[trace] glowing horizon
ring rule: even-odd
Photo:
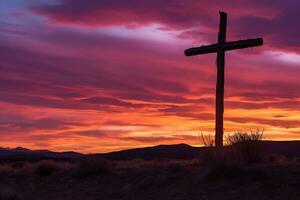
[[[6,2],[0,9],[1,20],[0,37],[0,129],[1,136],[0,147],[15,147],[20,146],[32,149],[47,149],[57,151],[76,151],[86,153],[115,151],[115,150],[164,144],[186,143],[192,145],[201,145],[197,132],[202,131],[206,134],[214,134],[214,99],[216,74],[215,55],[186,58],[183,53],[184,49],[216,42],[218,29],[218,10],[224,10],[229,14],[228,29],[228,40],[244,39],[263,35],[265,42],[263,47],[230,52],[226,54],[225,103],[225,133],[229,134],[236,131],[247,131],[259,128],[264,130],[266,139],[275,140],[300,140],[300,46],[298,36],[300,32],[297,22],[299,2],[291,0],[285,2],[255,1],[246,0],[241,3],[221,3],[215,0],[211,1],[178,0],[162,2],[158,0],[146,1],[111,1],[101,0],[97,1],[63,0],[56,1],[40,0],[14,0]]]

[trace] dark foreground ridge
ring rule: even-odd
[[[96,154],[84,155],[72,152],[64,152],[60,153],[44,150],[34,151],[20,147],[15,149],[0,149],[0,200],[103,200],[151,200],[155,199],[172,200],[217,200],[221,199],[228,200],[237,199],[254,200],[261,200],[270,199],[274,200],[291,199],[300,199],[300,141],[278,142],[264,141],[259,143],[262,148],[258,150],[256,143],[249,143],[245,146],[226,146],[223,151],[217,151],[213,148],[201,147],[193,147],[185,144],[169,145],[162,145],[151,147],[126,150],[102,154]],[[250,153],[246,147],[251,146]]]

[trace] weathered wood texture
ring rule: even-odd
[[[263,40],[262,38],[258,38],[256,39],[250,39],[235,41],[231,42],[227,42],[225,43],[223,49],[224,47],[225,51],[240,49],[252,47],[259,46],[263,45]],[[216,53],[218,49],[218,44],[213,44],[211,45],[203,46],[192,48],[185,50],[185,55],[188,56],[200,55],[203,54]]]
[[[225,56],[225,52],[224,45],[226,41],[226,36],[227,18],[227,14],[223,12],[220,12],[220,22],[218,40],[217,62],[217,74],[216,95],[216,105],[215,126],[216,131],[215,136],[215,143],[216,147],[222,147],[223,145],[223,124],[224,102],[224,72]]]

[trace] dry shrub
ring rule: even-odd
[[[254,131],[251,130],[248,134],[248,132],[237,132],[232,135],[227,136],[226,139],[227,144],[232,145],[239,143],[241,143],[247,141],[261,141],[263,138],[263,130],[261,131],[258,129]]]
[[[241,162],[238,162],[230,160],[224,159],[220,159],[222,160],[215,160],[215,162],[211,162],[207,169],[206,174],[206,178],[210,180],[223,179],[229,180],[234,179],[238,179],[244,176],[244,168]]]
[[[241,160],[239,156],[236,155],[236,152],[231,149],[224,150],[216,150],[213,155],[214,155],[208,163],[207,161],[206,169],[204,172],[204,177],[208,180],[221,180],[225,181],[229,180],[236,181],[245,181],[254,180],[260,181],[265,178],[267,174],[265,169],[257,167],[257,165],[250,165],[243,160]]]
[[[209,179],[234,180],[244,179],[264,176],[265,172],[262,170],[258,170],[254,167],[250,167],[249,163],[254,163],[260,161],[262,153],[260,140],[261,141],[263,137],[263,132],[258,130],[256,131],[251,131],[250,133],[244,132],[238,132],[232,135],[230,135],[226,138],[227,142],[230,146],[220,149],[212,148],[208,148],[206,154],[205,159],[206,168],[205,177]]]
[[[74,167],[74,166],[71,162],[67,161],[47,160],[41,160],[36,162],[31,162],[27,161],[21,162],[17,164],[16,166],[14,162],[11,166],[12,171],[15,175],[22,176],[30,176],[33,174],[43,177],[50,176],[58,173],[62,173],[66,174],[71,173],[71,172]],[[0,167],[0,175],[1,173],[1,165]]]
[[[223,149],[210,148],[208,150],[203,158],[203,162],[204,161],[202,164],[201,170],[203,173],[205,179],[210,180],[219,180],[230,179],[234,179],[243,174],[243,163],[240,162],[233,153],[233,151],[226,149],[227,150]]]
[[[215,143],[214,137],[210,134],[206,135],[203,134],[201,130],[200,134],[198,134],[198,137],[200,137],[202,144],[206,147],[214,147]]]
[[[80,179],[84,179],[92,177],[101,176],[109,174],[113,171],[113,165],[111,161],[100,158],[89,157],[87,158],[82,158],[74,165],[76,165],[74,169],[74,175],[75,177]]]
[[[34,170],[37,175],[42,176],[48,176],[53,175],[56,171],[57,173],[57,166],[55,162],[56,161],[48,160],[42,160],[44,161],[40,161],[36,164],[35,165],[35,170]]]
[[[256,131],[244,132],[237,132],[232,135],[227,136],[226,138],[227,144],[231,145],[234,151],[234,155],[238,157],[238,159],[251,163],[259,162],[261,159],[262,153],[261,142],[263,138],[263,132],[258,129]]]
[[[200,159],[206,162],[211,160],[214,155],[215,147],[214,149],[215,142],[214,138],[211,134],[205,135],[204,135],[201,130],[200,135],[198,132],[198,137],[200,138],[201,142],[204,146],[205,147],[207,148],[204,153],[203,152],[200,156]]]

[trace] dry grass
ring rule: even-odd
[[[299,199],[300,159],[296,158],[276,155],[269,156],[259,162],[250,163],[235,152],[239,149],[225,147],[225,151],[210,151],[210,157],[206,160],[202,158],[186,160],[167,159],[145,160],[141,159],[127,160],[107,160],[94,157],[89,157],[68,161],[59,161],[49,160],[34,162],[15,162],[0,164],[0,173],[5,174],[0,180],[0,200],[41,200],[50,200],[54,199],[73,200],[86,199],[90,200],[105,199],[118,199],[122,200],[131,199],[163,199],[167,200],[180,199],[238,199],[242,196],[246,199],[266,199],[266,196],[274,200],[281,199]]]
[[[66,200],[77,199],[124,199],[164,199],[168,200],[173,199],[203,199],[203,195],[208,195],[210,199],[217,199],[223,197],[223,199],[234,199],[229,190],[232,188],[240,195],[245,195],[248,191],[248,195],[252,195],[254,199],[263,199],[264,196],[256,196],[261,192],[267,193],[272,196],[272,194],[283,190],[282,185],[289,185],[294,189],[300,186],[298,181],[300,177],[300,164],[298,159],[281,156],[274,156],[259,163],[249,164],[233,157],[230,151],[226,152],[215,152],[210,161],[205,161],[200,159],[182,160],[167,159],[151,160],[138,159],[123,161],[112,161],[96,158],[88,158],[76,160],[70,162],[52,161],[26,162],[17,164],[13,163],[8,163],[0,165],[0,170],[7,175],[0,180],[0,200],[11,200],[27,199],[32,200],[43,199],[62,199]],[[285,197],[281,195],[282,199],[296,199],[296,194],[285,193]],[[260,182],[267,188],[269,183],[273,184],[269,189],[272,193],[266,189],[262,189]],[[211,188],[217,188],[212,194]],[[225,193],[229,195],[225,197],[221,196]],[[276,185],[272,183],[281,183]],[[273,199],[277,199],[275,195]]]
[[[199,133],[198,132],[198,136],[200,139],[202,144],[206,147],[213,147],[215,146],[215,142],[214,138],[211,134],[205,135],[204,135],[202,131]]]
[[[227,136],[226,139],[227,144],[230,145],[233,149],[232,156],[234,156],[240,160],[245,161],[248,163],[253,163],[258,162],[262,159],[261,142],[263,138],[263,132],[258,129],[256,131],[244,132],[237,132],[232,135]]]
[[[98,176],[104,176],[109,174],[113,172],[113,162],[108,161],[108,160],[90,157],[88,158],[82,158],[74,164],[73,171],[73,175],[75,178],[84,179],[85,179]]]
[[[261,141],[263,138],[264,131],[258,129],[254,131],[252,130],[249,132],[235,132],[234,134],[226,136],[225,138],[228,145],[235,145],[239,143],[252,142],[254,142]]]
[[[46,161],[41,161],[36,164],[35,167],[35,173],[40,176],[48,176],[52,175],[57,172],[58,168],[57,167],[57,163],[53,162],[55,161],[48,160],[44,160]]]

